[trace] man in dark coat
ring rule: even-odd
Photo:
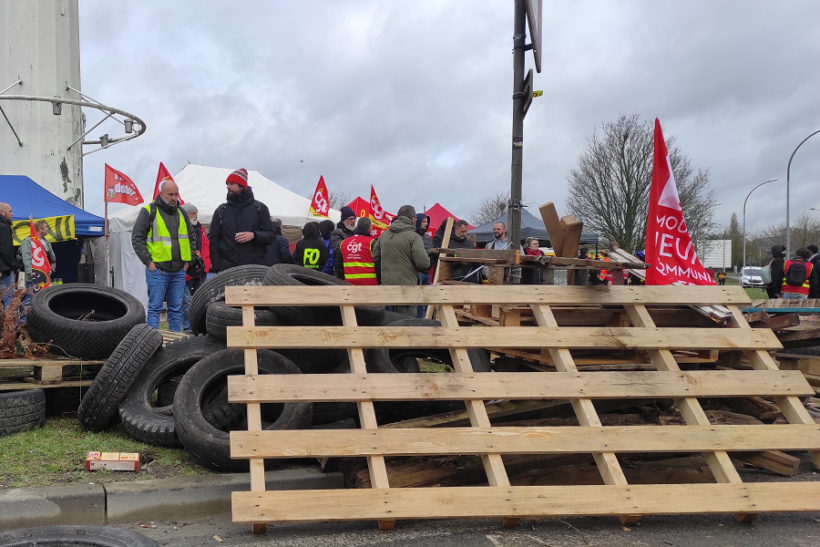
[[[235,266],[251,264],[269,265],[266,248],[276,240],[276,232],[271,222],[269,209],[265,204],[255,200],[252,190],[248,185],[248,172],[243,168],[233,172],[226,178],[227,196],[227,203],[221,205],[213,214],[209,234],[212,272],[220,272]]]
[[[818,254],[818,246],[813,244],[805,247],[810,251],[811,255],[808,261],[812,263],[815,272],[817,272],[820,276],[820,254]],[[809,297],[810,299],[814,299],[820,297],[820,290],[816,287],[810,292]]]
[[[767,294],[770,299],[777,299],[782,291],[782,287],[784,276],[785,252],[785,246],[778,244],[771,247],[771,251],[773,257],[770,263],[770,269],[772,282],[765,287]]]
[[[474,241],[467,237],[467,232],[470,224],[464,220],[458,220],[453,223],[451,235],[448,243],[447,248],[452,249],[457,249],[462,248],[473,249],[477,246]],[[474,268],[468,265],[463,265],[453,264],[452,271],[453,278],[460,280],[469,274]],[[447,221],[445,219],[434,235],[433,240],[433,248],[441,248]],[[474,272],[469,278],[462,279],[465,281],[478,282],[477,272]]]
[[[276,234],[274,242],[268,246],[267,251],[268,265],[274,265],[280,263],[294,263],[290,251],[290,243],[282,234],[282,221],[277,218],[272,218],[271,221]]]
[[[330,237],[330,247],[337,257],[339,254],[339,247],[343,240],[353,236],[356,225],[356,217],[353,209],[347,206],[341,207],[341,220],[337,225],[336,229],[331,232]]]
[[[328,250],[326,244],[319,237],[319,227],[317,222],[308,222],[303,228],[303,239],[297,243],[293,253],[293,261],[296,264],[315,271],[321,272],[327,262],[328,256]]]
[[[7,308],[13,293],[12,287],[14,283],[14,275],[16,268],[16,257],[11,226],[12,218],[12,208],[8,203],[0,202],[0,296],[2,296],[3,308]]]

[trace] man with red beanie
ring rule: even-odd
[[[239,265],[253,264],[268,265],[267,248],[276,238],[276,233],[270,218],[270,212],[265,204],[255,200],[252,190],[248,185],[248,172],[243,168],[231,173],[226,179],[227,195],[227,202],[219,206],[213,215],[209,231],[211,266],[211,272],[220,272]]]

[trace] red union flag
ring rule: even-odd
[[[161,183],[165,180],[169,180],[173,182],[174,180],[162,162],[160,162],[152,200],[155,200],[158,195],[159,196]],[[178,196],[178,205],[184,205],[184,201],[182,200],[181,196]]]
[[[35,229],[33,220],[30,220],[31,267],[31,280],[35,293],[44,288],[50,286],[50,274],[52,270],[51,265],[43,245],[40,241],[39,235]]]
[[[124,203],[134,206],[143,203],[143,199],[136,184],[127,176],[123,173],[105,164],[105,201],[111,203]]]
[[[329,195],[323,176],[320,176],[316,189],[313,195],[309,211],[310,215],[320,217],[328,217],[328,213],[330,208],[329,203]]]
[[[371,184],[371,193],[369,217],[372,222],[371,237],[379,237],[383,231],[387,229],[395,215],[392,214],[385,211],[381,206],[373,186]]]
[[[708,275],[698,259],[684,220],[677,190],[659,120],[655,118],[654,159],[648,215],[646,245],[646,262],[652,265],[646,273],[646,285],[686,284],[697,285],[714,285],[715,281]]]

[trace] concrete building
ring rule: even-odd
[[[30,95],[82,99],[77,93],[67,89],[67,85],[81,91],[80,72],[79,27],[78,0],[1,0],[0,5],[0,92],[19,79],[23,82],[9,90],[5,95]],[[84,208],[82,143],[78,142],[69,148],[72,143],[82,135],[84,123],[81,107],[63,104],[61,115],[54,115],[52,104],[48,102],[5,100],[0,105],[19,136],[21,146],[6,122],[0,115],[0,174],[15,175],[26,175],[51,192],[79,208]]]

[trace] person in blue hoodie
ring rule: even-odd
[[[331,234],[335,228],[335,223],[331,220],[327,219],[319,223],[320,239],[323,240],[328,250],[328,258],[322,272],[330,275],[334,275],[334,251],[331,244]]]
[[[433,242],[431,237],[427,231],[430,223],[430,217],[423,213],[417,213],[415,225],[417,233],[421,236],[424,244],[424,248],[432,262],[432,257],[431,250],[433,247]],[[421,285],[431,285],[430,269],[418,273],[419,279]],[[419,305],[417,308],[417,318],[424,318],[427,307]]]

